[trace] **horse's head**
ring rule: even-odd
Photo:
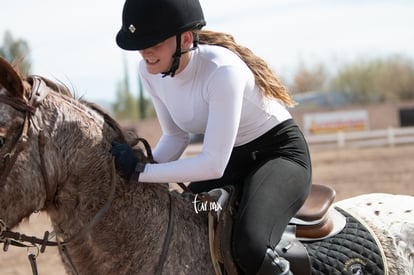
[[[73,98],[69,90],[61,85],[41,77],[31,76],[23,79],[8,62],[0,58],[0,211],[0,219],[4,220],[9,227],[16,225],[22,218],[27,217],[34,211],[57,205],[56,195],[58,186],[69,189],[74,193],[74,185],[89,178],[86,176],[99,173],[104,174],[102,165],[95,160],[100,159],[109,166],[110,160],[110,141],[118,135],[106,125],[104,118],[92,109]],[[67,192],[65,198],[60,197],[60,202],[67,200],[72,203],[69,207],[73,207],[73,193]],[[104,175],[101,181],[106,181]]]
[[[95,203],[107,194],[107,189],[111,184],[112,178],[111,171],[112,157],[110,153],[111,142],[115,140],[133,145],[142,140],[148,152],[147,157],[141,150],[137,151],[140,161],[151,161],[150,147],[143,139],[129,137],[125,139],[116,121],[96,105],[74,98],[68,89],[45,78],[33,76],[23,79],[8,62],[0,58],[0,219],[4,220],[9,227],[16,225],[21,219],[40,209],[46,209],[52,216],[54,212],[60,218],[65,218],[54,210],[71,214],[75,207],[81,209],[88,207],[93,208]]]
[[[24,81],[8,62],[0,57],[0,219],[2,219],[9,225],[13,226],[22,218],[26,216],[40,205],[36,205],[39,200],[35,196],[41,196],[31,192],[30,187],[25,185],[20,185],[22,181],[23,177],[27,176],[32,166],[28,164],[28,157],[20,154],[26,146],[30,146],[30,142],[28,142],[29,130],[29,120],[35,109],[29,103],[29,99],[30,85]],[[20,203],[27,200],[26,204]],[[37,180],[33,179],[34,183]],[[11,212],[15,212],[10,215]]]

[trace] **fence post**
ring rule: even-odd
[[[338,131],[337,134],[338,147],[341,148],[345,147],[345,136],[344,132],[340,131]]]
[[[392,147],[395,145],[395,133],[394,128],[390,126],[389,128],[388,126],[387,133],[387,138],[388,144],[391,148]]]

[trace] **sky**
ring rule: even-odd
[[[414,59],[414,1],[410,0],[211,0],[200,0],[207,23],[206,29],[230,33],[234,36],[237,42],[249,48],[256,54],[265,59],[277,74],[287,81],[302,63],[309,67],[322,63],[334,68],[338,65],[356,60],[383,57],[394,55],[403,55]],[[10,31],[15,39],[20,38],[28,41],[31,51],[32,73],[58,80],[66,84],[78,95],[92,101],[115,101],[117,85],[123,78],[126,63],[133,91],[136,89],[137,64],[140,58],[137,52],[123,51],[115,44],[115,36],[121,26],[121,17],[124,0],[72,0],[68,1],[56,0],[0,0],[0,44],[6,29]]]

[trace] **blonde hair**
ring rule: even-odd
[[[224,33],[205,30],[196,31],[199,37],[199,44],[205,44],[222,46],[232,51],[242,59],[253,73],[257,84],[261,89],[264,96],[281,101],[285,105],[290,107],[296,104],[290,95],[286,87],[282,83],[263,59],[253,54],[253,52],[249,49],[236,43],[232,35]]]

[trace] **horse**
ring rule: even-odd
[[[41,252],[47,245],[57,245],[67,274],[216,274],[211,258],[207,214],[202,211],[195,211],[194,204],[177,192],[173,192],[164,184],[127,182],[117,174],[110,150],[112,141],[128,142],[132,145],[137,143],[137,139],[127,139],[114,119],[96,105],[74,97],[65,86],[40,76],[23,77],[5,60],[0,60],[0,241],[13,243],[4,235],[35,211],[44,211],[50,216],[57,242],[51,242],[47,231],[43,239],[18,235],[18,241],[26,240],[41,247]],[[414,266],[414,198],[410,196],[382,194],[370,194],[338,202],[334,205],[355,215],[375,232],[384,253],[384,274],[413,274]],[[356,262],[348,261],[349,270],[343,274],[363,274],[364,259]],[[151,159],[141,150],[141,160]]]

